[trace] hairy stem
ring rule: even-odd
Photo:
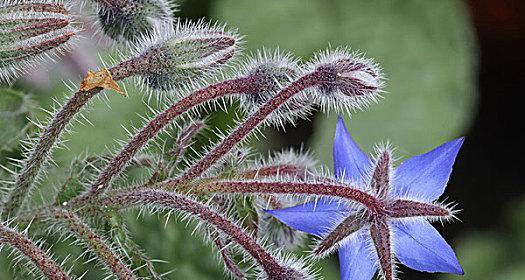
[[[70,278],[60,267],[55,261],[53,261],[49,255],[37,246],[30,240],[28,238],[12,229],[0,224],[0,243],[5,243],[15,248],[31,260],[42,272],[48,279],[57,280],[65,280]]]
[[[283,89],[266,103],[260,107],[260,109],[254,113],[216,146],[208,153],[178,178],[173,181],[176,184],[187,182],[199,176],[231,150],[235,145],[241,141],[273,112],[276,110],[288,100],[296,94],[306,89],[317,85],[322,79],[323,75],[319,72],[315,72],[308,74],[306,74]]]
[[[177,139],[175,143],[175,148],[169,152],[171,157],[175,158],[176,163],[182,161],[182,157],[186,151],[191,142],[197,133],[198,133],[205,127],[205,123],[202,121],[197,121],[183,128]]]
[[[292,164],[279,164],[277,165],[271,165],[260,167],[260,168],[243,171],[240,175],[244,178],[249,179],[254,179],[263,177],[280,176],[290,176],[299,178],[303,178],[305,174],[309,171],[307,166],[296,165]]]
[[[210,236],[218,250],[223,260],[225,266],[234,278],[238,280],[242,280],[246,278],[243,272],[237,265],[231,256],[231,252],[228,248],[228,242],[224,240],[217,232],[212,232]]]
[[[181,195],[158,190],[132,190],[127,192],[121,192],[101,199],[99,202],[102,206],[124,208],[139,205],[148,205],[167,208],[184,212],[202,220],[212,225],[225,234],[241,246],[246,252],[250,254],[269,276],[275,275],[278,279],[290,272],[290,269],[280,265],[269,252],[264,249],[257,241],[236,224],[202,203]]]
[[[241,91],[246,84],[246,78],[239,78],[218,83],[196,91],[184,98],[167,109],[163,112],[159,114],[138,132],[132,138],[117,155],[110,160],[103,171],[99,175],[95,182],[90,185],[90,194],[84,194],[81,200],[91,196],[96,196],[104,192],[110,184],[111,180],[121,172],[126,165],[134,156],[148,141],[152,139],[168,124],[175,118],[195,106],[214,99]]]
[[[58,208],[50,208],[47,216],[54,221],[59,221],[65,224],[67,228],[88,246],[91,250],[113,273],[118,279],[125,280],[135,280],[137,278],[130,269],[126,266],[112,249],[103,241],[101,237],[97,234],[75,214],[64,209]]]
[[[226,269],[230,272],[232,277],[238,280],[243,280],[247,278],[244,273],[234,260],[232,254],[232,252],[228,246],[232,243],[231,239],[220,235],[220,233],[215,229],[211,228],[207,231],[209,231],[209,236],[213,241],[219,251],[224,263]],[[217,197],[209,201],[218,206],[217,211],[220,213],[227,213],[227,202],[225,198],[221,197]],[[253,234],[252,236],[257,236],[257,234]]]
[[[50,123],[46,126],[28,158],[23,163],[22,168],[16,177],[13,189],[3,206],[2,215],[4,219],[9,217],[15,215],[23,204],[25,199],[28,195],[34,182],[41,170],[54,145],[66,126],[83,107],[89,100],[102,90],[99,86],[90,90],[84,91],[77,91],[53,117]],[[112,73],[115,82],[127,77],[131,74],[120,68],[125,67],[126,63],[122,63],[108,70]]]
[[[191,192],[194,191],[197,193],[233,193],[256,194],[281,194],[314,195],[342,198],[360,203],[375,213],[383,210],[384,205],[375,197],[363,191],[353,188],[347,186],[323,183],[289,182],[270,182],[252,181],[248,182],[242,181],[208,181],[195,185],[191,185],[188,190]],[[178,190],[178,185],[168,181],[161,184],[161,187],[170,190]]]

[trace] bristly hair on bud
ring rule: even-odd
[[[298,78],[302,71],[298,65],[298,60],[288,53],[281,53],[278,49],[272,52],[263,49],[250,57],[241,67],[242,76],[250,77],[251,82],[246,91],[240,95],[240,108],[250,114],[256,111],[283,88]],[[298,94],[286,102],[277,110],[272,113],[267,119],[270,124],[283,126],[285,122],[292,122],[297,118],[304,118],[309,114],[312,109],[312,102],[302,94]]]
[[[258,235],[259,233],[259,239],[266,240],[276,248],[280,248],[288,250],[292,250],[295,249],[302,244],[306,235],[302,232],[296,230],[283,223],[262,209],[281,209],[294,206],[300,203],[299,199],[290,198],[286,196],[278,195],[269,195],[265,197],[258,197],[256,200],[256,209],[258,214],[259,226]]]
[[[318,269],[314,268],[312,263],[308,259],[302,258],[298,258],[292,255],[281,250],[276,250],[278,251],[273,252],[274,256],[285,269],[282,273],[278,273],[270,275],[265,271],[261,270],[256,267],[259,271],[257,278],[259,280],[311,280],[322,279],[319,275]]]
[[[241,173],[243,178],[250,179],[273,177],[286,180],[298,180],[302,181],[317,173],[317,163],[313,157],[307,152],[300,150],[289,149],[274,153],[267,157],[260,157],[241,167]]]
[[[177,5],[170,0],[94,0],[97,4],[98,16],[101,28],[105,34],[118,42],[129,42],[133,43],[139,41],[142,37],[147,36],[152,32],[156,26],[168,26],[173,24],[176,20],[173,15],[177,10]]]
[[[10,1],[12,0],[0,0],[0,81],[10,81],[34,65],[34,62],[64,52],[70,44],[72,39],[79,31],[76,26],[67,6],[60,1],[54,1],[44,0],[34,3],[28,0]]]
[[[234,31],[226,30],[224,26],[212,25],[200,21],[196,23],[189,22],[179,23],[174,29],[170,26],[161,26],[155,29],[153,35],[149,37],[144,37],[138,42],[133,44],[134,54],[132,58],[120,63],[119,68],[120,74],[127,77],[132,76],[140,76],[145,85],[152,89],[166,91],[199,87],[213,75],[237,53],[240,38]]]
[[[384,79],[380,66],[368,59],[358,52],[352,52],[344,48],[340,48],[333,50],[329,50],[317,53],[312,61],[309,65],[311,71],[323,72],[323,81],[314,89],[316,102],[324,110],[332,109],[340,113],[345,112],[349,114],[356,109],[361,109],[372,103],[377,102],[380,96],[383,91]]]
[[[218,161],[216,165],[207,172],[207,177],[228,177],[226,178],[232,177],[236,178],[236,177],[244,175],[242,167],[246,166],[248,162],[254,154],[254,150],[249,147],[245,146],[236,147]],[[188,162],[186,166],[191,166],[194,162]]]

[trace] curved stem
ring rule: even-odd
[[[282,267],[274,258],[271,254],[267,251],[252,237],[236,224],[202,203],[181,195],[158,190],[132,190],[127,192],[121,192],[101,199],[99,203],[104,206],[113,207],[131,207],[137,205],[145,205],[158,206],[185,212],[212,225],[227,235],[253,257],[271,279],[271,275],[281,276],[286,275],[290,272],[290,268]]]
[[[252,179],[268,177],[277,176],[290,176],[300,178],[304,177],[308,170],[307,166],[298,165],[290,164],[277,164],[271,165],[264,166],[254,169],[244,171],[239,175],[246,179]]]
[[[223,260],[225,266],[231,274],[233,278],[238,280],[242,280],[246,279],[246,278],[242,270],[238,266],[235,262],[228,247],[229,242],[224,240],[217,232],[212,232],[210,237],[213,241]]]
[[[112,249],[105,243],[101,237],[97,234],[76,215],[73,213],[61,208],[50,208],[47,216],[53,220],[51,221],[60,221],[65,224],[67,228],[86,244],[113,273],[119,280],[135,280],[137,278],[130,269],[126,266]]]
[[[107,189],[112,179],[118,175],[139,150],[145,146],[148,141],[152,139],[167,125],[176,117],[198,105],[211,100],[231,94],[241,92],[248,82],[249,78],[238,78],[217,83],[196,91],[187,96],[158,115],[147,124],[136,134],[132,138],[122,149],[120,152],[111,159],[95,181],[91,184],[89,192],[76,199],[80,201],[85,201],[102,193]]]
[[[70,278],[60,267],[57,263],[50,258],[47,254],[30,240],[28,238],[12,229],[0,224],[0,243],[5,243],[17,249],[32,261],[42,272],[48,279],[57,280],[66,280]]]
[[[195,164],[191,166],[188,170],[172,182],[176,184],[187,182],[199,176],[231,150],[235,145],[241,141],[273,112],[276,110],[288,100],[296,94],[306,89],[317,85],[322,79],[322,73],[318,72],[314,72],[303,76],[286,87],[273,97],[239,126],[228,136]]]
[[[57,140],[64,129],[89,100],[103,89],[99,87],[84,91],[77,91],[64,105],[59,112],[56,113],[51,121],[44,129],[35,145],[32,149],[31,153],[22,165],[22,169],[17,175],[15,179],[14,187],[4,205],[3,206],[2,217],[7,218],[16,214],[22,205],[40,171]],[[120,68],[127,67],[125,61],[124,62],[108,70],[112,73],[115,82],[127,77],[132,74]]]

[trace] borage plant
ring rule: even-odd
[[[25,260],[18,272],[55,279],[81,278],[72,274],[69,259],[54,260],[51,236],[64,235],[87,249],[90,259],[102,264],[109,277],[121,279],[159,279],[166,277],[129,237],[121,214],[128,209],[139,208],[143,214],[160,212],[194,220],[202,227],[201,236],[216,248],[229,277],[237,279],[319,279],[312,263],[339,247],[342,279],[371,279],[376,272],[382,279],[395,279],[395,259],[413,269],[430,272],[463,273],[453,251],[427,221],[453,219],[456,211],[448,204],[434,202],[443,192],[462,139],[447,143],[426,154],[409,159],[394,170],[391,148],[379,148],[375,159],[368,158],[353,141],[340,121],[337,125],[334,147],[335,177],[323,172],[308,153],[287,150],[265,158],[254,155],[246,146],[246,140],[263,126],[272,125],[279,127],[308,116],[313,108],[344,113],[363,108],[378,101],[384,85],[383,75],[378,65],[358,53],[339,48],[320,52],[309,62],[302,63],[291,55],[275,51],[262,50],[235,63],[231,63],[240,52],[240,35],[224,26],[203,21],[187,22],[174,17],[175,4],[162,0],[96,0],[93,4],[102,32],[115,41],[115,47],[127,49],[131,54],[111,67],[88,73],[78,87],[50,118],[37,135],[28,135],[22,145],[25,150],[23,156],[3,168],[12,174],[5,175],[0,228],[0,243],[8,248],[15,260]],[[87,106],[92,98],[110,89],[126,95],[117,82],[134,79],[160,109],[112,155],[80,155],[71,163],[68,177],[54,190],[53,199],[35,207],[31,194],[38,188],[52,161],[52,150],[62,143],[62,135]],[[37,61],[68,51],[80,30],[70,5],[59,1],[3,0],[0,4],[0,78],[9,84]],[[198,119],[201,107],[214,108],[225,101],[238,101],[240,110],[236,127],[228,131],[219,131],[219,141],[196,157],[187,156],[196,135],[207,127],[206,120]],[[298,257],[289,252],[303,240],[301,230],[320,238],[310,257]],[[126,178],[130,166],[136,166],[148,174],[143,181],[131,184]],[[42,241],[32,241],[30,236],[42,237]]]

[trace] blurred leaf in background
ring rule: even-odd
[[[20,140],[24,138],[25,134],[29,132],[31,125],[27,120],[29,116],[30,110],[33,105],[30,99],[21,92],[8,88],[0,88],[0,139],[2,140],[0,143],[0,164],[4,162],[6,153],[11,152],[17,148]]]

